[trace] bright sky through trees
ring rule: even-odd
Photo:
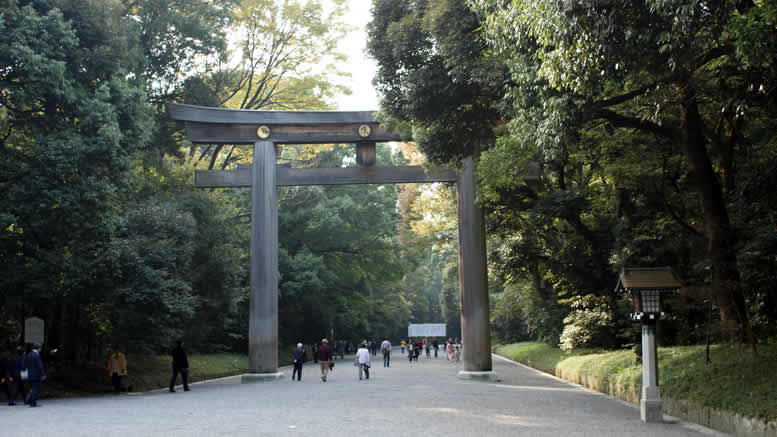
[[[347,0],[349,10],[345,21],[356,28],[340,44],[339,49],[348,55],[348,64],[343,70],[351,73],[352,77],[348,84],[352,91],[352,95],[342,95],[335,98],[336,109],[343,110],[378,110],[378,99],[372,82],[376,69],[375,61],[367,57],[365,50],[367,37],[364,26],[371,20],[370,11],[373,3],[369,0]]]

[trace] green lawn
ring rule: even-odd
[[[708,407],[726,409],[746,416],[769,420],[777,420],[777,345],[759,345],[757,358],[748,346],[714,345],[710,348],[712,363],[705,364],[705,346],[691,346],[658,348],[659,370],[659,383],[662,395],[677,400],[686,400]],[[609,393],[618,393],[633,402],[638,402],[641,386],[641,366],[636,363],[634,352],[628,350],[606,351],[580,351],[573,353],[566,353],[553,346],[543,343],[527,342],[496,347],[495,353],[572,381]]]
[[[53,373],[45,385],[43,396],[48,397],[69,397],[112,392],[111,381],[106,369],[98,363],[77,368],[62,369]],[[123,379],[124,389],[130,388],[136,392],[148,391],[167,387],[171,376],[171,357],[167,355],[149,356],[145,355],[127,354],[128,376]],[[190,381],[194,382],[242,374],[248,370],[248,355],[228,353],[200,354],[195,353],[188,356],[190,368]],[[285,349],[279,352],[279,367],[291,364],[290,351]],[[178,377],[178,385],[182,382]]]

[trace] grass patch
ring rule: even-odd
[[[89,364],[76,368],[58,369],[44,385],[43,392],[44,397],[69,397],[109,393],[113,390],[110,376],[105,368],[98,364]],[[129,354],[127,358],[128,368],[128,376],[123,379],[122,384],[125,389],[131,388],[135,393],[168,387],[172,371],[172,358],[168,355],[158,355],[154,356]],[[242,374],[248,371],[248,357],[244,354],[222,353],[212,354],[188,354],[190,369],[189,382],[195,382]],[[279,366],[291,365],[291,349],[283,348],[279,353]],[[182,383],[179,376],[177,383]]]
[[[713,345],[711,349],[712,364],[705,364],[705,346],[687,346],[663,348],[658,349],[659,373],[659,383],[662,395],[675,400],[685,400],[707,407],[727,410],[746,416],[772,421],[777,419],[777,377],[773,372],[777,365],[777,345],[759,345],[757,357],[748,346]],[[566,353],[551,345],[533,342],[526,342],[497,347],[496,353],[527,365],[607,393],[617,393],[632,401],[638,401],[641,389],[641,365],[636,363],[634,354],[629,350],[607,351],[577,351],[573,353]]]

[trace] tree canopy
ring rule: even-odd
[[[683,298],[697,302],[674,316],[685,338],[674,341],[699,341],[705,317],[699,315],[709,294],[716,302],[723,337],[754,340],[774,331],[774,314],[763,305],[774,300],[774,291],[757,271],[775,263],[762,249],[774,245],[773,194],[763,188],[774,178],[774,79],[775,7],[765,2],[696,1],[585,1],[581,2],[470,0],[375,2],[369,48],[381,66],[377,79],[384,110],[416,135],[420,149],[439,162],[479,150],[465,147],[475,137],[479,148],[480,199],[488,212],[490,269],[500,279],[491,286],[496,295],[495,328],[512,339],[519,335],[556,340],[571,308],[618,308],[620,297],[612,293],[621,266],[672,265],[690,287]],[[446,123],[445,139],[426,134],[437,120],[452,120],[462,114],[462,108],[478,108],[474,127],[467,123]],[[523,181],[523,168],[532,160],[543,167],[543,187],[528,187]],[[574,300],[588,295],[599,296],[604,301]],[[612,327],[611,335],[629,334],[621,327]],[[440,17],[447,17],[444,27],[433,26]]]

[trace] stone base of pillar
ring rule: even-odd
[[[641,417],[642,422],[653,422],[651,423],[663,422],[663,417],[662,400],[653,400],[641,399],[640,405],[640,409]]]
[[[460,371],[457,375],[458,379],[469,380],[486,381],[491,382],[495,382],[499,381],[497,374],[493,371]]]
[[[250,373],[241,375],[241,383],[244,384],[255,383],[270,382],[279,380],[284,377],[284,373],[280,372],[276,373]]]

